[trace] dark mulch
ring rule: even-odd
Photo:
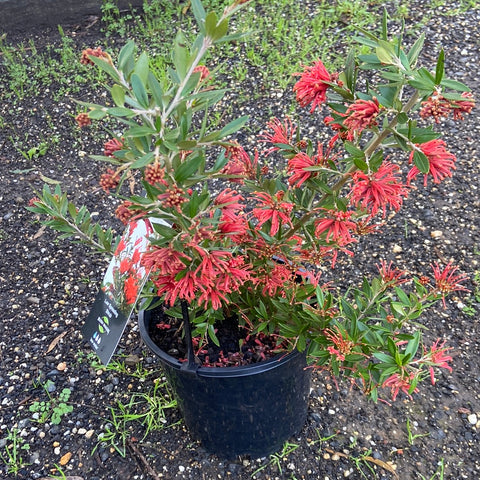
[[[161,377],[156,363],[141,343],[135,321],[130,324],[117,351],[150,372],[146,379],[96,367],[79,333],[94,298],[107,261],[92,256],[82,247],[57,240],[25,208],[34,188],[40,188],[45,177],[63,182],[64,188],[97,209],[100,219],[108,224],[109,201],[98,189],[99,170],[82,152],[99,153],[101,146],[87,134],[80,135],[73,125],[74,103],[69,97],[53,103],[51,96],[56,85],[20,102],[4,99],[0,107],[2,126],[0,133],[0,289],[0,452],[5,460],[10,443],[6,432],[15,430],[29,450],[19,450],[24,462],[17,478],[34,479],[50,476],[69,452],[72,458],[62,467],[66,474],[90,480],[125,479],[220,479],[224,478],[299,479],[410,479],[431,478],[443,461],[446,479],[480,479],[480,353],[478,300],[452,297],[444,310],[440,305],[423,318],[430,341],[443,336],[454,349],[454,371],[442,374],[436,386],[424,385],[412,400],[400,396],[393,405],[368,403],[360,393],[321,374],[314,374],[308,420],[302,432],[289,441],[297,447],[276,459],[239,458],[228,463],[208,453],[189,436],[176,409],[166,411],[166,428],[142,438],[146,429],[132,422],[124,458],[110,445],[97,445],[97,438],[111,424],[110,409],[119,400],[126,404],[131,394],[151,391],[155,379]],[[448,148],[458,154],[457,171],[452,179],[414,192],[383,233],[357,245],[355,259],[342,261],[336,274],[345,283],[357,281],[363,273],[373,272],[380,257],[419,274],[428,271],[433,260],[445,264],[452,259],[471,279],[469,289],[480,288],[472,280],[480,271],[480,224],[479,219],[480,165],[477,144],[480,132],[478,107],[463,123],[446,122]],[[480,74],[478,60],[480,12],[476,10],[455,16],[434,16],[424,29],[433,55],[442,44],[447,56],[447,73],[478,91]],[[70,388],[73,410],[57,424],[36,422],[29,408],[35,401],[49,400],[42,386],[48,379],[53,403],[63,388]],[[84,22],[64,30],[80,47],[102,38],[98,23]],[[24,139],[30,147],[52,139],[56,134],[60,141],[39,158],[25,159],[14,147],[9,137]],[[57,30],[28,32],[25,38],[34,38],[40,52],[48,44],[59,42]],[[267,98],[250,106],[259,124],[264,124],[270,112]],[[421,16],[421,2],[410,2],[413,12]],[[11,478],[5,465],[0,462],[0,477]],[[417,20],[413,14],[406,22],[412,28]],[[87,88],[78,97],[90,98]]]

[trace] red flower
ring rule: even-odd
[[[360,132],[364,129],[377,125],[376,118],[380,110],[378,101],[374,96],[371,100],[357,99],[354,103],[349,106],[346,112],[346,117],[343,124],[347,129]]]
[[[206,66],[202,65],[198,65],[194,68],[193,72],[196,73],[200,73],[200,77],[199,82],[201,82],[210,77],[210,72],[208,68]]]
[[[317,154],[312,157],[303,152],[297,154],[288,161],[288,172],[293,174],[289,179],[289,184],[299,188],[307,180],[317,175],[317,171],[306,170],[311,167],[318,167],[324,165],[328,162],[328,157],[323,155],[323,146],[319,143],[318,145]]]
[[[82,51],[80,62],[81,64],[88,65],[94,65],[94,62],[88,57],[92,56],[105,59],[108,63],[112,64],[112,61],[110,55],[106,52],[103,51],[101,47],[97,47],[96,49],[88,48]]]
[[[325,232],[327,232],[326,237],[326,241],[329,242],[331,237],[334,242],[337,242],[341,247],[356,240],[351,236],[356,230],[356,225],[350,218],[353,212],[348,212],[327,210],[329,217],[324,218],[316,221],[315,226],[315,235],[318,237]]]
[[[123,239],[124,238],[121,238],[118,245],[117,245],[116,249],[114,253],[115,256],[119,255],[126,247],[126,245]]]
[[[415,379],[415,375],[413,373],[407,376],[402,377],[397,373],[393,374],[384,381],[382,385],[383,388],[387,387],[391,388],[392,398],[394,402],[399,392],[402,391],[406,394],[411,398],[409,391],[412,385],[413,380]],[[413,390],[414,393],[418,392],[418,387]]]
[[[446,341],[444,341],[439,345],[440,340],[438,340],[430,347],[430,351],[425,353],[428,358],[428,362],[434,364],[429,367],[430,376],[432,385],[436,384],[435,383],[435,379],[433,366],[446,369],[452,373],[452,367],[447,363],[454,359],[450,356],[444,353],[452,349],[448,347],[444,347]]]
[[[88,115],[88,113],[79,113],[75,118],[75,120],[77,124],[80,128],[91,125],[92,122]]]
[[[281,263],[275,263],[272,269],[263,272],[257,271],[254,280],[255,285],[259,286],[263,286],[262,293],[273,297],[279,294],[281,295],[287,283],[292,281],[293,277],[291,269]]]
[[[424,175],[424,185],[426,186],[429,173],[433,178],[434,183],[440,183],[444,178],[453,176],[451,170],[455,169],[455,165],[456,157],[445,149],[446,144],[443,140],[435,139],[420,145],[415,145],[427,156],[429,163],[429,172]],[[409,184],[421,171],[414,165],[407,175],[407,184]],[[410,163],[412,162],[414,153],[413,150],[410,155]]]
[[[434,274],[435,285],[437,290],[442,296],[443,302],[445,307],[445,296],[450,293],[454,291],[468,291],[468,289],[459,283],[461,283],[469,278],[465,275],[455,275],[455,273],[458,269],[458,267],[453,267],[451,263],[447,264],[443,270],[441,268],[436,262],[432,267]]]
[[[229,181],[236,183],[243,183],[245,179],[255,179],[257,175],[258,155],[258,151],[255,151],[255,155],[253,161],[245,150],[239,145],[234,145],[226,148],[225,154],[229,161],[222,170],[221,173],[225,175],[230,176]]]
[[[404,198],[408,195],[406,187],[402,184],[398,173],[400,170],[398,166],[389,162],[384,162],[376,172],[368,173],[357,171],[352,175],[353,183],[350,195],[351,203],[357,207],[359,204],[365,209],[370,210],[372,217],[377,214],[378,210],[383,210],[383,217],[385,217],[387,205],[397,211],[400,209]]]
[[[117,138],[113,138],[104,143],[104,154],[105,156],[114,157],[114,152],[117,151],[121,150],[124,148],[124,144],[119,140]]]
[[[300,80],[295,85],[293,89],[296,94],[297,101],[301,107],[305,107],[311,103],[312,105],[310,113],[314,112],[315,107],[325,103],[326,99],[326,92],[329,86],[326,82],[330,82],[332,78],[321,61],[319,60],[312,66],[306,66],[302,74],[296,74],[301,76]]]
[[[404,283],[408,282],[409,280],[401,277],[406,276],[406,271],[395,268],[392,267],[392,262],[389,262],[389,264],[382,260],[379,265],[377,265],[379,272],[383,282],[391,285],[389,286],[397,286]]]
[[[267,142],[273,144],[274,146],[269,149],[265,152],[267,156],[268,155],[273,152],[280,149],[274,144],[280,144],[291,145],[295,131],[296,131],[297,127],[292,125],[291,117],[287,116],[283,124],[281,122],[278,118],[273,118],[267,123],[267,127],[273,130],[273,133],[265,133],[260,137],[260,141]]]
[[[109,167],[100,177],[100,185],[103,190],[108,194],[110,193],[110,189],[114,189],[118,186],[120,179],[117,172]]]
[[[475,105],[475,101],[471,92],[463,92],[461,96],[466,100],[453,101],[452,103],[453,111],[453,115],[454,119],[463,120],[463,113],[470,113]]]
[[[262,192],[255,192],[257,199],[257,204],[260,208],[253,208],[253,215],[258,219],[258,228],[268,221],[271,221],[270,234],[271,236],[275,235],[279,230],[282,224],[287,224],[292,227],[290,215],[294,205],[290,203],[282,201],[284,191],[279,191],[276,195],[272,195]]]
[[[461,96],[465,100],[454,100],[446,99],[440,92],[436,91],[433,95],[429,97],[426,101],[422,102],[422,107],[419,113],[422,118],[430,117],[434,117],[435,122],[439,123],[439,117],[448,117],[453,110],[453,116],[455,120],[463,120],[463,113],[470,113],[475,104],[473,96],[470,92],[463,92]]]
[[[327,347],[327,351],[332,355],[336,357],[338,361],[345,361],[345,356],[351,353],[352,350],[355,345],[353,341],[348,338],[348,334],[346,332],[342,332],[338,326],[334,326],[335,330],[329,329],[324,330],[325,337],[332,341],[334,345]]]

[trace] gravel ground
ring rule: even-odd
[[[117,351],[122,354],[118,368],[100,369],[78,333],[94,298],[107,262],[89,255],[82,247],[56,240],[25,208],[34,188],[40,188],[45,177],[62,181],[64,187],[97,209],[100,219],[110,205],[97,186],[99,172],[81,152],[99,152],[92,135],[80,135],[73,127],[74,103],[68,98],[52,101],[55,84],[48,90],[17,103],[7,98],[0,104],[0,174],[2,189],[0,193],[0,428],[0,478],[15,478],[6,464],[19,464],[17,479],[40,479],[59,474],[59,466],[70,480],[145,479],[367,479],[480,479],[480,359],[479,320],[480,236],[479,207],[480,165],[476,141],[480,133],[478,108],[460,124],[446,121],[447,144],[458,156],[457,170],[452,180],[413,192],[402,211],[393,218],[389,229],[358,245],[355,259],[342,261],[336,275],[350,282],[373,270],[376,259],[394,260],[397,266],[419,273],[427,272],[429,263],[454,261],[470,278],[471,295],[449,300],[445,309],[440,306],[422,319],[429,338],[446,337],[454,350],[454,369],[440,377],[436,386],[424,385],[412,401],[402,396],[392,405],[371,403],[345,385],[336,386],[330,377],[314,374],[307,425],[282,453],[265,459],[241,458],[227,462],[205,452],[187,433],[176,408],[165,409],[164,429],[150,432],[144,439],[145,427],[135,421],[127,423],[124,457],[118,453],[123,444],[117,436],[117,451],[111,442],[98,445],[98,436],[107,432],[112,420],[110,408],[151,391],[159,378],[158,394],[170,398],[159,368],[141,343],[134,321],[128,328]],[[446,50],[448,75],[468,84],[473,91],[478,91],[480,76],[478,61],[480,10],[474,10],[454,16],[434,16],[424,28],[434,57],[440,43]],[[97,24],[87,20],[64,30],[79,46],[93,45],[102,35]],[[28,140],[29,148],[45,140],[51,141],[54,134],[58,139],[44,155],[28,160],[15,149],[10,137]],[[30,410],[40,402],[49,402],[48,412],[59,406],[63,388],[71,392],[67,404],[73,408],[56,423],[52,417],[42,421],[41,413]],[[279,108],[277,95],[245,108],[256,113],[256,123],[263,124]],[[60,40],[56,31],[28,32],[40,50]],[[18,444],[17,459],[8,458],[14,436]],[[419,2],[410,2],[411,11],[423,15]],[[413,13],[406,23],[413,27],[418,20]],[[88,99],[87,89],[76,98]],[[0,64],[0,79],[6,74]]]

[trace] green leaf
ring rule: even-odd
[[[441,49],[441,50],[438,57],[436,68],[435,79],[435,83],[436,85],[440,85],[444,75],[445,54],[443,49]]]
[[[410,358],[414,358],[418,350],[420,342],[420,332],[418,331],[413,334],[413,339],[409,341],[407,345],[405,350],[405,354],[410,356]]]
[[[363,150],[357,147],[352,143],[348,141],[347,140],[344,144],[345,149],[352,157],[357,158],[363,159],[365,158],[365,154]]]
[[[366,172],[368,169],[368,165],[363,159],[357,158],[353,158],[353,162],[356,167],[360,170],[364,172]]]
[[[450,88],[457,91],[464,92],[469,92],[471,91],[469,87],[462,83],[454,80],[448,79],[444,79],[441,81],[441,85],[445,87]]]
[[[133,63],[133,55],[135,48],[135,44],[133,40],[129,40],[122,48],[119,53],[118,60],[118,65],[121,70],[124,71],[125,66],[128,64]]]
[[[206,13],[202,4],[200,0],[191,0],[190,2],[192,9],[192,11],[199,27],[199,28],[202,33],[205,33],[204,23],[205,24]]]
[[[425,39],[425,35],[423,32],[421,35],[416,41],[409,51],[407,55],[408,60],[411,67],[415,66],[416,63],[418,59],[420,53],[423,47]]]
[[[119,107],[123,107],[124,105],[125,99],[125,95],[124,88],[117,84],[114,84],[111,88],[110,92],[113,100],[115,104]]]
[[[111,77],[116,82],[120,81],[119,80],[119,76],[115,68],[108,62],[102,58],[91,56],[90,58],[97,66]]]
[[[428,174],[430,170],[430,164],[427,156],[422,152],[418,150],[415,150],[413,156],[413,162],[420,172],[424,174]]]
[[[134,72],[131,77],[131,83],[133,92],[140,105],[145,108],[148,108],[149,104],[148,95],[143,82],[139,75]]]
[[[150,152],[135,160],[131,166],[131,168],[141,168],[149,164],[154,157],[154,152]]]
[[[108,114],[117,117],[132,117],[138,114],[135,113],[135,112],[127,108],[122,107],[118,106],[120,107],[116,107],[108,108],[107,111]]]
[[[384,364],[391,365],[395,364],[394,358],[391,356],[382,352],[377,352],[373,353],[373,356],[379,360]]]
[[[151,92],[156,105],[157,105],[161,107],[163,106],[163,97],[164,93],[162,88],[159,82],[153,73],[149,71],[148,76],[147,82]]]
[[[249,120],[249,116],[247,115],[248,116],[243,116],[236,119],[229,123],[224,127],[221,129],[220,134],[221,138],[225,137],[231,134],[236,132],[245,125],[245,123]]]
[[[204,158],[200,155],[183,162],[176,170],[175,173],[175,180],[179,183],[183,182],[196,173],[204,161]]]
[[[157,133],[155,130],[149,127],[145,126],[138,126],[130,129],[125,132],[125,136],[134,138],[147,136],[150,135]]]
[[[88,117],[92,119],[98,120],[104,118],[107,114],[107,110],[102,107],[98,109],[94,109],[89,112],[88,113]]]
[[[147,82],[149,71],[149,61],[148,56],[146,52],[142,52],[135,65],[134,72],[136,74],[140,77],[143,83],[144,84],[148,83]]]
[[[174,54],[174,63],[179,79],[182,80],[184,79],[187,71],[188,57],[189,57],[188,52],[186,46],[186,40],[182,32],[179,32],[176,37],[175,41]]]
[[[215,30],[214,36],[212,37],[215,42],[219,41],[223,40],[222,39],[226,34],[228,30],[228,18],[226,18],[220,22],[217,26]]]
[[[376,53],[377,57],[382,64],[387,64],[385,65],[393,64],[393,55],[389,51],[384,48],[380,47],[376,47]]]
[[[215,33],[217,25],[217,21],[218,21],[216,13],[214,11],[210,11],[206,16],[205,21],[205,25],[206,35],[213,39],[214,41],[215,37]]]

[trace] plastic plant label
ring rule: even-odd
[[[153,233],[153,229],[149,220],[139,220],[130,223],[122,236],[102,282],[101,287],[90,312],[82,329],[82,335],[90,344],[104,365],[108,365],[116,349],[144,285],[148,277],[148,273],[141,264],[141,257],[148,247],[149,243],[149,238]]]

